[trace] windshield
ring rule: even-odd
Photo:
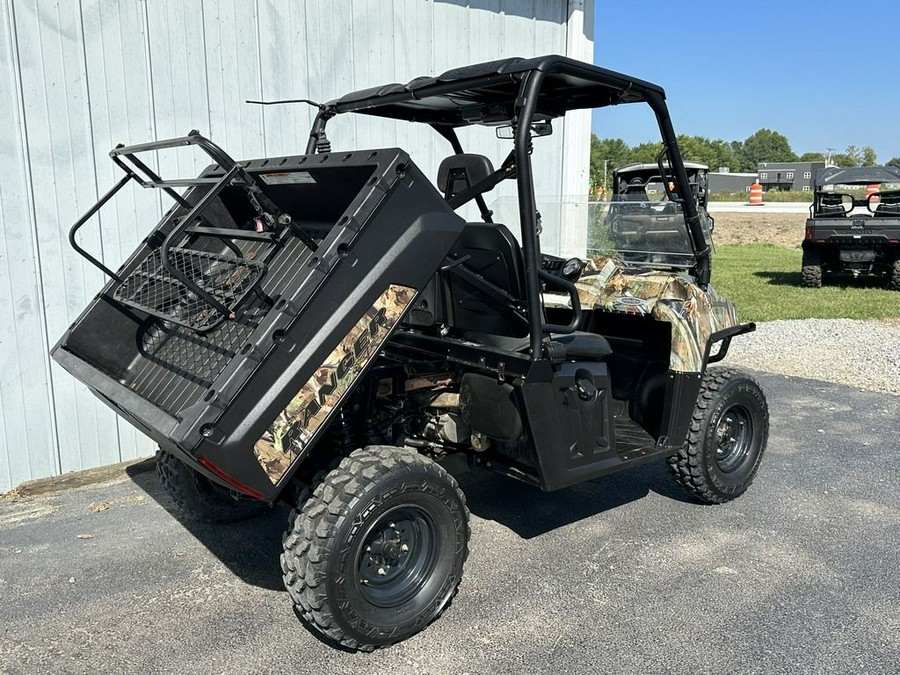
[[[695,259],[681,204],[667,200],[619,201],[589,201],[583,198],[538,198],[537,205],[541,224],[540,243],[542,252],[563,257],[582,256],[586,253],[588,258],[613,257],[630,266],[653,268],[672,268],[687,269],[694,265]],[[496,223],[518,222],[517,200],[503,197],[490,205]],[[569,241],[565,233],[579,230],[587,233],[586,241]],[[701,210],[701,221],[707,243],[711,245],[707,214]]]
[[[595,213],[589,224],[587,245],[589,256],[609,256],[614,254],[623,262],[638,266],[690,268],[695,262],[693,248],[686,224],[681,204],[664,199],[654,200],[660,193],[665,194],[661,184],[658,191],[648,192],[649,201],[628,201],[598,202],[594,204]],[[701,217],[707,242],[710,242],[707,219],[701,211]]]

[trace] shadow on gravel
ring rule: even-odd
[[[539,488],[497,475],[475,472],[456,477],[466,497],[471,514],[504,525],[525,539],[536,537],[561,527],[586,519],[645,497],[652,492],[677,501],[693,503],[671,478],[663,461],[658,461],[555,492],[543,492]]]
[[[281,537],[287,525],[287,510],[282,507],[277,507],[262,515],[234,523],[218,524],[201,523],[178,518],[172,511],[172,505],[157,477],[153,463],[148,464],[149,468],[142,463],[125,469],[131,480],[163,508],[231,571],[246,583],[269,590],[284,591],[279,560],[279,556],[282,550]]]

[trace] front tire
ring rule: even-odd
[[[210,523],[224,523],[237,521],[257,515],[269,510],[270,506],[266,503],[221,486],[197,472],[170,453],[160,449],[156,452],[156,470],[163,487],[174,504],[176,513],[185,519]]]
[[[319,477],[291,515],[281,558],[284,582],[302,618],[326,637],[350,649],[369,650],[398,642],[420,631],[441,614],[456,593],[468,553],[469,525],[465,500],[454,479],[437,464],[410,449],[372,446],[353,452],[331,471]]]
[[[821,255],[815,251],[804,251],[803,254],[801,272],[801,286],[808,288],[818,288],[822,286],[822,268]]]
[[[706,503],[722,503],[735,499],[745,492],[754,479],[765,449],[768,435],[769,417],[766,399],[757,382],[747,374],[732,368],[711,368],[704,376],[692,418],[687,440],[679,453],[668,459],[670,469],[676,481],[692,496]]]

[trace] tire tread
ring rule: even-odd
[[[706,432],[707,416],[710,407],[714,406],[721,390],[728,382],[737,377],[749,380],[760,390],[757,381],[739,369],[727,367],[708,368],[704,376],[692,416],[686,441],[678,453],[668,458],[669,469],[676,482],[680,485],[692,496],[703,502],[710,504],[720,504],[730,501],[740,495],[724,495],[712,486],[705,472],[703,462],[703,452]],[[757,466],[765,449],[765,439],[767,435],[768,417],[766,413],[763,445],[757,462]]]
[[[822,286],[822,280],[823,274],[822,269],[821,256],[818,251],[804,251],[801,265],[801,286],[808,288],[818,288]]]
[[[368,486],[378,479],[413,469],[426,472],[448,481],[462,503],[468,536],[468,511],[463,494],[455,480],[438,465],[412,449],[380,446],[371,446],[353,451],[330,470],[319,471],[297,501],[297,506],[290,513],[281,561],[284,583],[302,619],[331,640],[351,650],[370,651],[380,645],[368,644],[347,635],[337,623],[327,600],[325,586],[327,561],[341,543],[334,536],[341,518],[366,496]],[[435,620],[445,611],[458,591],[458,584],[448,600],[431,621]],[[469,554],[467,542],[463,552],[463,564]]]
[[[890,275],[889,287],[891,290],[900,291],[900,258],[899,258],[893,262]]]
[[[211,485],[211,481],[191,468],[169,452],[159,449],[156,454],[156,470],[163,487],[173,503],[174,510],[178,516],[188,520],[207,523],[227,523],[249,518],[267,511],[271,508],[268,503],[235,493],[235,498],[229,497],[223,492]]]

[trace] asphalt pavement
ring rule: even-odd
[[[443,617],[409,641],[371,654],[342,652],[318,640],[298,619],[281,584],[278,557],[286,513],[280,508],[258,519],[231,526],[185,525],[173,518],[154,474],[133,472],[113,482],[30,499],[0,501],[0,673],[299,673],[410,674],[433,673],[900,673],[900,450],[897,431],[900,397],[807,380],[759,374],[773,416],[769,446],[755,483],[743,497],[725,506],[701,506],[684,498],[660,462],[552,494],[499,477],[472,473],[461,479],[472,513],[472,544],[460,593]]]

